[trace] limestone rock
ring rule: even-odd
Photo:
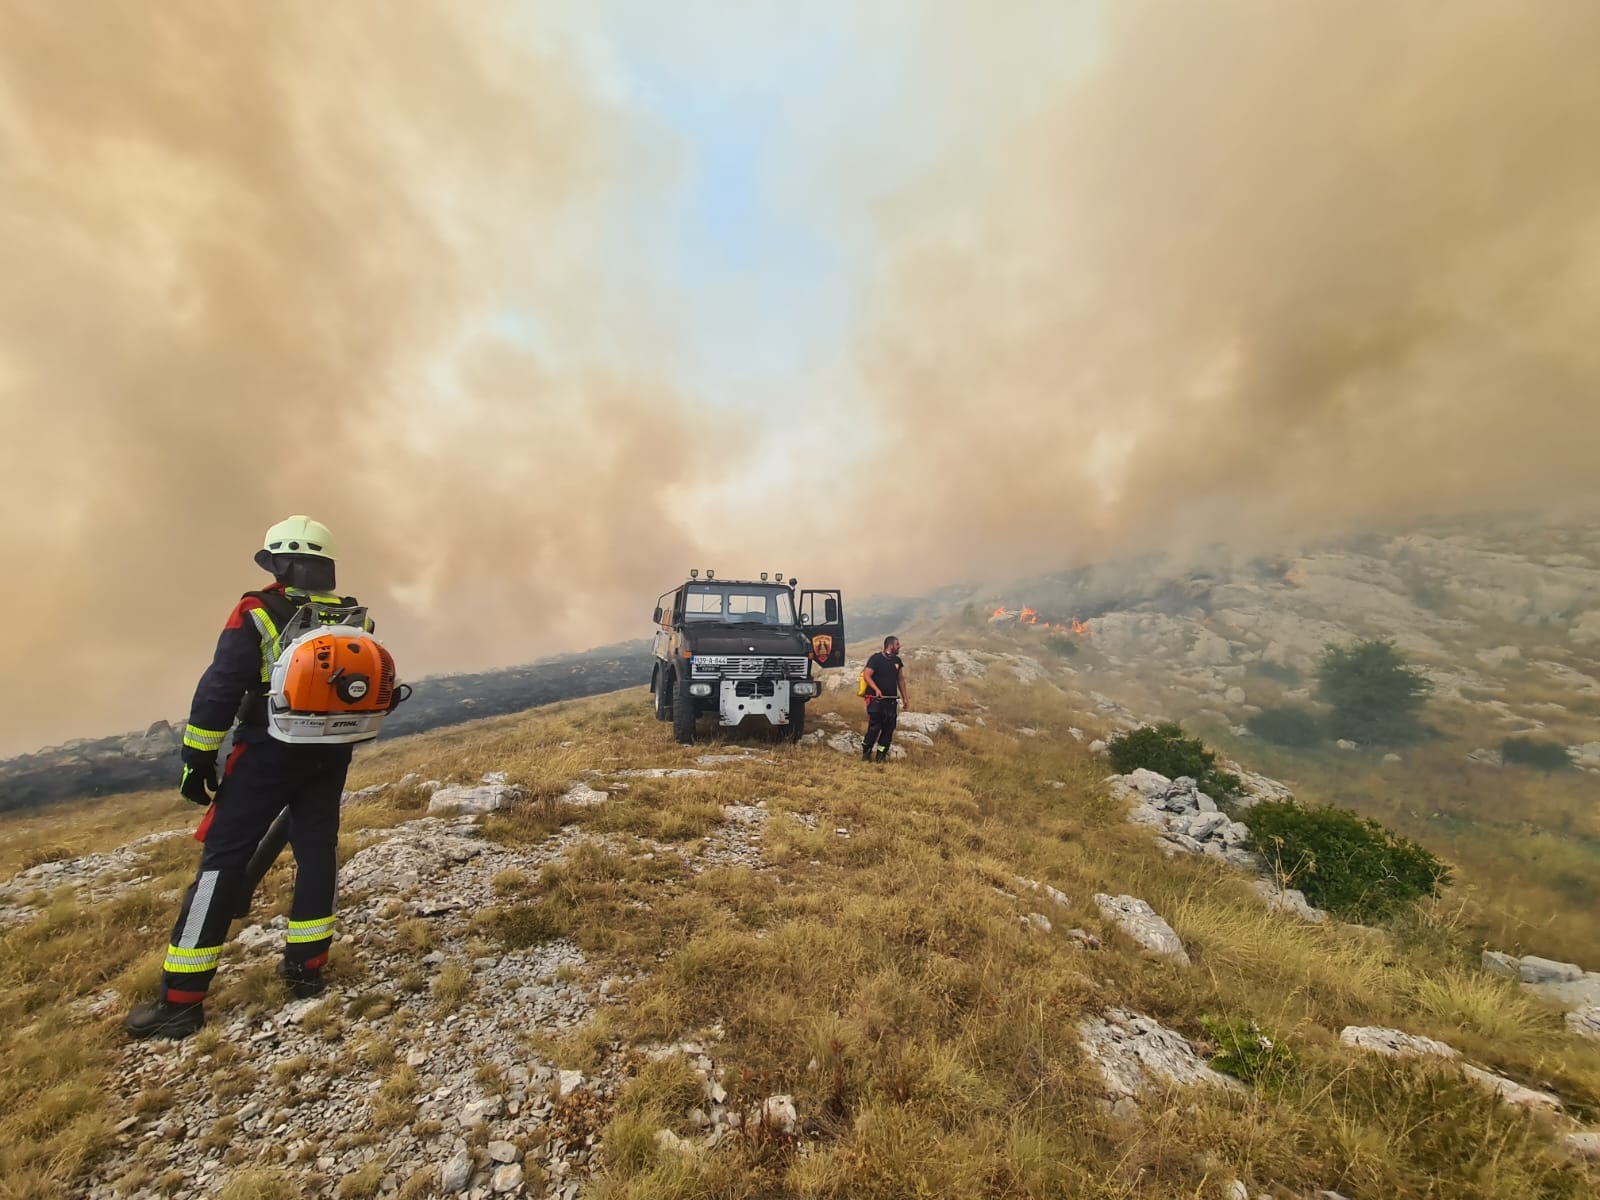
[[[1482,965],[1485,972],[1520,981],[1520,963],[1517,958],[1500,952],[1485,949],[1482,953]]]
[[[1190,965],[1190,959],[1178,936],[1164,919],[1159,916],[1147,902],[1131,896],[1114,896],[1097,894],[1092,898],[1105,917],[1116,924],[1138,944],[1161,957],[1168,958],[1183,965]]]
[[[1185,1038],[1146,1016],[1128,1010],[1111,1009],[1101,1018],[1088,1018],[1077,1027],[1081,1045],[1102,1076],[1108,1101],[1139,1098],[1153,1086],[1202,1084],[1233,1089],[1242,1089],[1242,1084],[1209,1068]]]
[[[523,1168],[519,1163],[511,1163],[495,1168],[491,1178],[491,1188],[496,1193],[507,1193],[517,1189],[522,1185],[524,1175]]]
[[[1576,964],[1555,961],[1535,956],[1524,956],[1519,961],[1520,980],[1529,984],[1568,983],[1581,979],[1584,973],[1583,969]]]
[[[1550,1093],[1529,1088],[1505,1077],[1470,1064],[1462,1064],[1462,1071],[1469,1077],[1497,1095],[1502,1101],[1517,1107],[1556,1112],[1563,1110],[1563,1105],[1559,1098]]]
[[[854,732],[842,731],[826,738],[825,744],[835,752],[860,756],[863,744],[863,735]],[[900,742],[896,741],[891,744],[889,758],[896,761],[906,757],[906,752]]]
[[[1496,1094],[1502,1101],[1519,1107],[1555,1111],[1561,1110],[1562,1102],[1554,1095],[1526,1087],[1508,1078],[1460,1060],[1459,1052],[1447,1044],[1430,1038],[1381,1027],[1352,1027],[1341,1030],[1340,1041],[1346,1045],[1394,1057],[1437,1057],[1457,1063],[1465,1076]]]
[[[912,711],[905,711],[898,714],[897,721],[897,737],[899,730],[911,730],[935,737],[946,731],[961,732],[968,727],[947,713]]]
[[[1568,1028],[1576,1035],[1592,1039],[1600,1040],[1600,1005],[1588,1005],[1565,1015],[1565,1022]]]
[[[526,798],[527,790],[521,786],[504,783],[503,776],[498,780],[473,787],[460,786],[442,787],[434,791],[429,800],[428,812],[433,813],[452,811],[463,813],[483,814],[503,810]]]
[[[1600,1162],[1600,1131],[1587,1131],[1571,1132],[1562,1136],[1561,1141],[1567,1151],[1572,1157],[1581,1161]]]
[[[560,799],[562,803],[581,807],[604,803],[609,799],[609,792],[592,788],[586,781],[574,781]]]
[[[681,1137],[669,1129],[661,1128],[656,1131],[654,1137],[657,1144],[661,1149],[670,1153],[678,1153],[687,1155],[695,1153],[697,1149],[696,1143],[692,1140]],[[699,1114],[704,1117],[703,1113]]]
[[[644,778],[649,779],[672,778],[708,778],[716,775],[715,771],[696,768],[672,768],[655,767],[624,769],[613,773],[620,778]]]
[[[466,1147],[462,1145],[441,1169],[440,1186],[445,1193],[458,1193],[465,1189],[471,1177],[474,1165],[472,1157]]]
[[[1319,924],[1325,923],[1328,918],[1328,913],[1311,905],[1301,890],[1281,887],[1271,879],[1258,879],[1252,883],[1252,887],[1263,899],[1269,908],[1288,913],[1310,923]]]
[[[1053,886],[1019,876],[1016,880],[1018,887],[1043,894],[1054,903],[1063,908],[1068,908],[1072,905],[1070,899],[1062,892]]]
[[[794,1132],[798,1123],[798,1115],[791,1095],[785,1094],[778,1094],[766,1097],[762,1104],[761,1111],[762,1124],[767,1127],[790,1135]]]
[[[1240,779],[1244,795],[1235,803],[1241,808],[1247,808],[1262,801],[1282,802],[1294,799],[1292,790],[1281,782],[1248,770],[1232,761],[1223,764],[1225,770],[1237,775]]]
[[[1346,1045],[1390,1056],[1435,1056],[1453,1060],[1459,1057],[1458,1052],[1447,1044],[1423,1036],[1407,1034],[1401,1031],[1382,1027],[1361,1027],[1351,1026],[1341,1030],[1340,1041]]]

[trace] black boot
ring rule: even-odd
[[[872,761],[872,746],[864,744],[863,748],[862,759],[863,762],[868,762]]]
[[[300,965],[284,961],[279,964],[278,975],[295,999],[308,999],[324,993],[327,985],[321,969],[308,969]]]
[[[204,1024],[203,1002],[176,1004],[160,999],[154,1002],[141,1003],[131,1010],[124,1022],[125,1031],[133,1038],[140,1040],[156,1037],[175,1039],[185,1038],[198,1031]]]
[[[881,763],[885,763],[888,759],[888,751],[887,747],[880,747],[876,754],[876,762]]]

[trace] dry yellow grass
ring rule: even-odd
[[[1166,861],[1102,794],[1103,765],[1064,732],[1085,719],[1058,692],[997,680],[961,688],[919,679],[919,709],[939,705],[970,724],[904,763],[877,769],[831,751],[759,739],[760,758],[704,779],[635,779],[600,808],[564,811],[553,799],[587,769],[683,765],[737,739],[721,734],[682,748],[650,716],[642,688],[378,746],[357,757],[353,788],[407,774],[466,783],[500,769],[536,797],[524,810],[484,822],[487,838],[536,845],[565,824],[594,835],[557,865],[498,877],[474,934],[514,946],[570,935],[590,954],[596,971],[631,975],[626,1005],[610,1005],[558,1042],[529,1041],[556,1065],[589,1070],[627,1044],[719,1034],[713,1045],[734,1107],[747,1110],[771,1092],[790,1092],[809,1125],[799,1141],[753,1129],[696,1158],[662,1152],[654,1132],[683,1125],[699,1086],[680,1058],[638,1065],[603,1133],[608,1169],[591,1194],[608,1197],[798,1196],[1215,1197],[1233,1176],[1259,1190],[1337,1187],[1351,1195],[1578,1199],[1596,1180],[1552,1156],[1549,1130],[1427,1066],[1368,1060],[1336,1043],[1343,1023],[1392,1024],[1440,1038],[1523,1081],[1555,1087],[1581,1112],[1600,1113],[1600,1053],[1569,1038],[1554,1015],[1472,968],[1476,915],[1441,907],[1398,935],[1306,926],[1267,912],[1238,879],[1203,861]],[[109,906],[60,900],[20,933],[0,993],[8,1074],[0,1088],[0,1196],[68,1195],[119,1114],[105,1105],[113,1022],[40,1020],[56,991],[83,998],[103,986],[148,989],[169,909],[144,891]],[[1101,1109],[1094,1073],[1077,1046],[1076,1021],[1111,1006],[1135,1007],[1196,1038],[1207,1014],[1261,1022],[1294,1052],[1295,1068],[1280,1086],[1242,1094],[1179,1094],[1120,1124]],[[1095,891],[1141,895],[1173,922],[1196,960],[1188,971],[1130,953],[1088,900]],[[728,865],[692,874],[682,861],[718,831],[723,804],[767,802],[763,871]],[[347,838],[417,815],[418,790],[394,788],[351,808]],[[430,986],[439,1011],[475,1003],[469,971],[452,958],[435,974],[396,981],[403,990]],[[408,1121],[417,1080],[402,1067],[373,1101],[380,1125]],[[272,1003],[266,984],[225,968],[219,1002]],[[373,1195],[386,1172],[380,1156],[338,1185],[341,1196]],[[392,1042],[362,1040],[335,1074],[393,1060]],[[860,703],[831,693],[811,709],[816,728],[830,711],[860,729]],[[247,1176],[264,1196],[299,1176],[274,1166]],[[1022,884],[1023,877],[1059,887],[1073,902],[1064,912]],[[1066,934],[1072,924],[1102,936],[1108,948],[1090,952]],[[264,902],[282,904],[287,871],[269,876]],[[400,925],[414,949],[433,945],[426,928]],[[334,1007],[324,1014],[331,1029],[363,1015]],[[1023,927],[1033,910],[1051,917],[1049,934]],[[394,984],[370,979],[348,1005]],[[433,1182],[423,1173],[400,1190],[423,1195]]]

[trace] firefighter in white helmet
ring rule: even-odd
[[[124,1025],[133,1038],[189,1036],[204,1024],[203,1004],[242,893],[246,865],[276,816],[286,808],[297,873],[281,974],[294,996],[308,997],[324,990],[323,971],[333,936],[339,804],[353,748],[348,744],[310,745],[287,744],[268,736],[267,685],[280,647],[279,634],[300,609],[312,601],[333,611],[358,611],[368,631],[371,627],[353,598],[336,596],[335,543],[328,527],[302,514],[271,525],[254,560],[275,578],[269,587],[245,593],[229,614],[210,663],[196,688],[183,741],[180,791],[189,801],[211,806],[201,830],[204,847],[196,878],[187,891],[167,948],[160,993],[155,1001],[135,1006]],[[217,759],[232,726],[232,749],[219,775]]]

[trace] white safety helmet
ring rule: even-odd
[[[291,516],[272,525],[265,534],[262,549],[254,556],[257,565],[281,578],[294,559],[321,559],[327,561],[311,574],[331,580],[336,552],[331,531],[323,524],[303,514]]]

